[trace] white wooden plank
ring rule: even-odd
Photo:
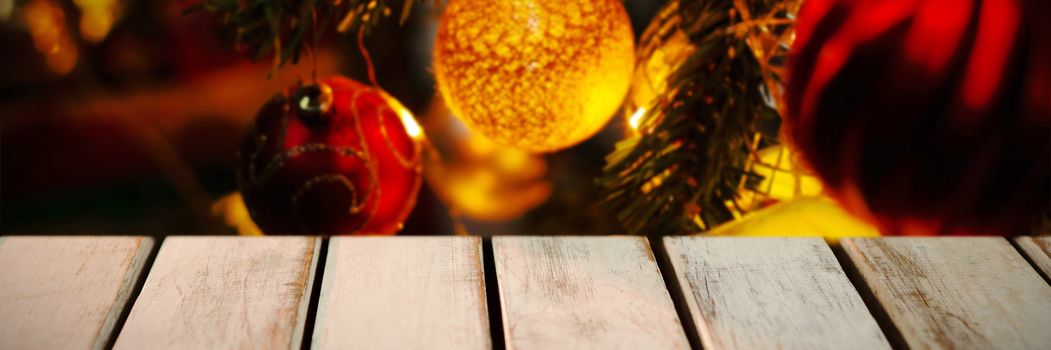
[[[143,288],[115,345],[115,349],[287,349],[300,347],[321,239],[314,237],[284,237],[170,237],[165,240]]]
[[[825,241],[819,238],[742,238],[720,237],[664,237],[665,247],[704,349],[889,349],[890,345]]]
[[[479,237],[334,237],[330,240],[312,344],[316,349],[491,349],[482,263],[481,244]]]
[[[928,349],[1047,349],[1051,342],[1048,326],[1051,322],[1051,288],[1005,239],[997,237],[897,237],[877,239],[847,239],[842,242],[852,262],[909,347]]]
[[[496,271],[501,303],[506,347],[512,349],[687,349],[689,344],[647,241],[642,237],[620,236],[616,237],[493,237],[493,245]]]
[[[142,273],[142,269],[153,246],[153,239],[144,237],[57,237],[0,237],[0,349],[102,349],[111,338],[114,327]]]
[[[1044,236],[1040,237],[1017,237],[1016,241],[1023,251],[1038,269],[1043,272],[1044,276],[1051,278],[1051,236]]]

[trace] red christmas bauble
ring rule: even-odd
[[[266,234],[394,234],[414,206],[421,179],[419,141],[409,132],[419,133],[418,127],[402,105],[382,91],[339,76],[322,80],[315,84],[294,88],[286,95],[277,95],[262,108],[247,136],[243,139],[239,155],[238,179],[245,203],[254,221]]]
[[[1011,235],[1023,233],[1048,209],[1051,190],[1051,19],[1048,2],[1017,0],[807,0],[797,21],[797,39],[791,55],[786,98],[786,121],[794,142],[829,189],[849,210],[876,223],[885,234],[990,234]]]

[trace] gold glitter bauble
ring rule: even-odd
[[[566,148],[585,140],[601,129],[617,110],[628,88],[634,65],[634,38],[629,19],[620,0],[450,0],[440,20],[434,52],[434,66],[439,88],[449,108],[472,129],[499,143],[534,152],[549,152]]]

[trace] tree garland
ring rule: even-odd
[[[630,234],[679,234],[706,230],[719,223],[731,220],[737,210],[736,197],[741,188],[754,188],[762,178],[749,169],[748,162],[756,150],[778,142],[780,89],[778,69],[789,47],[778,40],[789,38],[793,17],[798,5],[797,1],[762,0],[707,1],[674,0],[665,7],[678,22],[673,24],[685,33],[696,49],[668,78],[668,87],[646,111],[639,128],[642,132],[618,143],[615,150],[607,156],[607,165],[597,183],[604,187],[605,198],[603,204],[612,209]],[[643,34],[642,45],[660,38],[657,32]]]
[[[334,26],[338,33],[352,33],[361,32],[366,35],[383,18],[391,16],[390,0],[206,0],[188,8],[184,12],[191,12],[202,9],[217,16],[222,25],[233,32],[236,48],[254,61],[273,55],[275,69],[287,62],[297,63],[305,47],[319,41],[322,36]],[[403,0],[399,18],[403,22],[408,18],[415,0]]]

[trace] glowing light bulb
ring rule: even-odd
[[[596,134],[618,110],[628,89],[634,65],[634,37],[630,22],[621,0],[460,0],[450,1],[442,13],[434,48],[434,72],[442,97],[453,113],[472,130],[503,146],[510,146],[535,153],[553,152],[573,146]]]

